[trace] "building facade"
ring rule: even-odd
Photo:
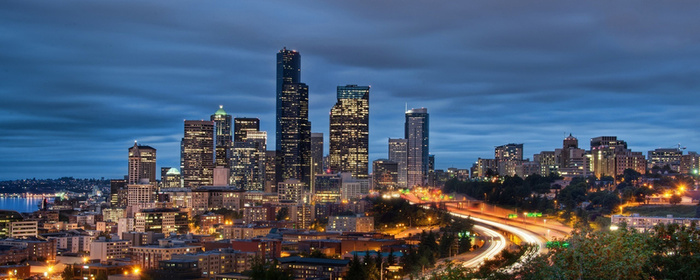
[[[388,139],[389,147],[388,149],[389,153],[389,160],[397,163],[397,186],[400,188],[407,188],[408,168],[408,140],[404,139]]]
[[[154,184],[156,183],[156,149],[149,146],[139,145],[135,142],[133,146],[128,149],[128,184],[138,184],[142,182]]]
[[[288,179],[283,182],[278,183],[277,189],[278,191],[278,196],[280,201],[293,201],[297,202],[301,201],[304,189],[305,184],[299,180],[295,179]]]
[[[511,143],[504,145],[495,147],[495,157],[496,163],[498,167],[498,174],[504,176],[514,176],[516,173],[515,167],[523,161],[523,144],[517,144]]]
[[[232,120],[232,116],[226,113],[226,112],[221,105],[218,110],[214,114],[210,116],[210,121],[214,122],[215,128],[215,166],[219,166],[228,167],[230,164],[229,150],[232,145],[232,133],[231,128]]]
[[[353,232],[374,232],[374,217],[368,216],[367,217],[361,216],[332,216],[328,218],[328,225],[326,229],[328,231]]]
[[[200,121],[186,120],[184,126],[184,136],[181,143],[181,173],[183,181],[183,187],[192,188],[196,188],[202,186],[208,186],[213,184],[213,172],[215,165],[214,157],[215,151],[214,141],[215,125],[213,121]]]
[[[330,111],[329,156],[329,161],[331,173],[348,172],[354,177],[361,179],[368,178],[368,159],[369,137],[369,100],[370,86],[345,85],[347,86],[337,86],[337,101]]]
[[[234,119],[234,143],[239,142],[244,142],[247,137],[247,133],[250,131],[260,131],[260,120],[257,118],[250,118],[238,117]]]
[[[660,148],[648,152],[648,168],[650,169],[654,167],[661,168],[668,166],[672,171],[680,172],[681,166],[681,160],[683,155],[681,150],[677,148],[668,149]]]
[[[429,167],[429,115],[426,108],[408,110],[405,115],[405,138],[407,141],[407,187],[411,187],[419,185],[426,185]]]
[[[182,212],[178,209],[168,208],[156,208],[154,209],[145,209],[134,214],[135,224],[135,230],[139,232],[152,232],[168,234],[172,232],[180,234],[186,234],[189,230],[189,226],[188,221],[189,217],[186,212]]]
[[[277,55],[276,137],[276,182],[282,182],[288,179],[298,179],[307,186],[310,186],[311,124],[308,119],[308,86],[300,82],[300,72],[301,58],[298,52],[284,48]]]
[[[371,187],[375,190],[395,190],[398,186],[398,163],[387,159],[380,159],[373,161],[372,176],[373,183]]]
[[[114,259],[125,258],[128,256],[131,246],[131,242],[127,240],[108,240],[101,238],[102,239],[92,240],[90,247],[90,259],[93,260],[99,259],[101,261],[106,261]]]
[[[602,136],[591,139],[591,168],[596,177],[607,176],[614,176],[622,174],[627,169],[632,169],[642,174],[646,174],[646,160],[641,152],[633,152],[627,148],[627,143],[622,140],[618,140],[616,136]]]
[[[318,203],[333,203],[341,201],[341,195],[342,179],[340,175],[334,174],[315,174],[314,193],[314,201]]]
[[[134,206],[149,203],[154,203],[156,199],[156,186],[149,184],[132,184],[127,186],[128,191],[127,198],[127,206]]]
[[[263,191],[265,186],[266,159],[267,161],[266,152],[267,148],[266,143],[268,134],[264,131],[258,131],[250,130],[246,132],[246,137],[240,142],[235,142],[232,150],[231,173],[229,180],[231,185],[247,190]]]
[[[324,144],[323,133],[311,133],[311,160],[312,175],[316,175],[325,173],[323,166],[323,152]]]

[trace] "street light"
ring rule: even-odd
[[[383,265],[384,263],[383,258],[380,264],[380,280],[383,280]],[[381,254],[379,252],[379,254],[381,258]]]

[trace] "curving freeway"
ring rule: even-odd
[[[490,237],[491,240],[486,243],[490,245],[482,252],[468,260],[464,261],[462,265],[469,268],[474,268],[479,266],[485,259],[489,259],[494,257],[502,251],[506,247],[507,241],[503,235],[493,230],[480,225],[474,225],[474,230],[482,234],[483,237]]]
[[[469,218],[479,224],[483,224],[502,231],[511,233],[519,238],[522,242],[536,245],[536,249],[530,251],[525,255],[509,269],[520,266],[527,259],[544,251],[546,241],[545,237],[549,237],[550,230],[543,227],[533,227],[533,225],[521,224],[516,223],[512,225],[506,224],[489,219],[494,217],[474,217],[470,211],[447,206],[447,212],[454,216],[464,218]],[[482,263],[484,259],[493,257],[506,247],[506,239],[499,233],[491,229],[482,226],[474,225],[489,235],[497,238],[485,251],[469,260],[463,262],[463,265],[470,267],[475,267]],[[411,195],[407,196],[402,195],[402,198],[413,204],[423,202]],[[423,205],[424,209],[430,206]],[[538,233],[532,232],[537,231]]]

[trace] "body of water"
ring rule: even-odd
[[[41,203],[42,199],[41,197],[24,198],[16,197],[0,197],[0,210],[13,210],[17,211],[21,213],[28,212],[33,212],[39,209],[38,205]]]

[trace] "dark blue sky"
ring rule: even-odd
[[[158,166],[177,166],[184,119],[207,119],[221,104],[232,116],[259,117],[274,150],[275,53],[284,46],[302,53],[302,80],[310,86],[310,115],[313,132],[328,133],[328,113],[335,101],[335,86],[348,84],[371,85],[370,161],[387,155],[387,138],[403,137],[404,107],[427,107],[431,116],[430,146],[438,168],[467,168],[479,157],[493,158],[493,146],[514,142],[525,144],[526,158],[542,150],[554,150],[570,132],[587,148],[590,137],[616,134],[637,152],[680,144],[699,151],[700,56],[700,1],[215,1],[1,1],[0,12],[0,179],[49,178],[63,176],[121,178],[127,171],[127,149],[135,141],[158,148]]]

